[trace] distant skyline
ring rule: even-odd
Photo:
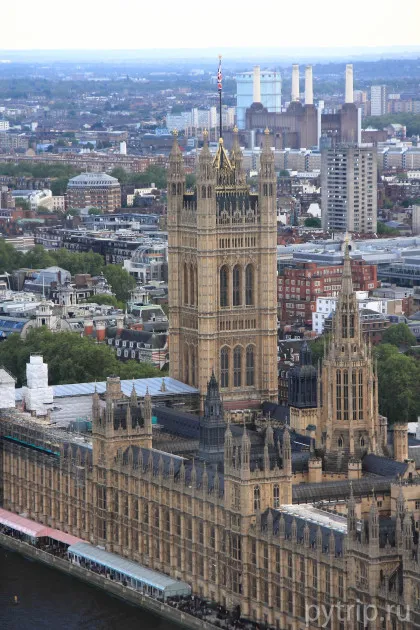
[[[382,49],[420,47],[418,26],[420,19],[420,0],[406,0],[398,6],[393,0],[355,0],[345,5],[333,0],[302,0],[298,3],[270,2],[260,6],[249,1],[228,3],[220,0],[200,4],[195,0],[162,1],[158,4],[121,0],[117,3],[106,0],[76,0],[64,5],[52,0],[22,0],[2,6],[2,35],[0,44],[2,51],[35,50],[155,50],[156,56],[163,57],[166,49],[186,49],[185,57],[193,49],[215,48],[223,54],[225,48],[244,48],[251,53],[254,48],[280,48],[287,56],[287,49],[316,49],[325,53],[343,52],[354,48],[368,50],[378,48]]]

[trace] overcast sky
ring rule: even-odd
[[[260,3],[253,0],[161,0],[154,2],[147,0],[73,0],[62,2],[55,0],[5,0],[1,4],[1,49],[139,49],[219,47],[221,54],[226,47],[323,47],[327,48],[413,46],[420,46],[420,0],[352,0],[345,2],[338,0],[266,0]]]

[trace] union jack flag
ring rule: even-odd
[[[221,56],[219,56],[219,63],[217,77],[217,86],[219,91],[222,91],[222,73],[221,60]]]

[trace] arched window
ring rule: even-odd
[[[193,265],[191,265],[190,270],[190,304],[193,305],[195,304],[195,297],[196,299],[195,292],[195,270]]]
[[[188,298],[188,268],[187,263],[184,263],[184,304],[186,304],[187,305],[189,301]]]
[[[229,348],[225,347],[221,348],[220,362],[220,366],[221,370],[220,374],[221,378],[221,387],[226,389],[229,385]]]
[[[228,268],[226,265],[221,268],[220,273],[220,307],[227,307],[229,304],[228,294],[229,284],[229,273]]]
[[[254,386],[254,347],[250,345],[246,350],[246,386]]]
[[[234,363],[233,367],[234,373],[233,372],[234,383],[234,387],[241,387],[241,376],[242,350],[240,346],[237,346],[234,350],[234,355],[233,359]]]
[[[205,199],[207,195],[206,194],[207,190],[205,185],[203,185],[202,188],[201,195],[202,193],[202,198]]]
[[[233,269],[232,279],[233,289],[233,306],[237,306],[241,304],[241,269],[239,265],[235,265]]]
[[[184,377],[185,383],[189,384],[189,350],[188,346],[185,347],[184,356],[184,372],[185,376]]]
[[[176,195],[176,184],[174,183],[172,183],[171,188],[172,195]]]
[[[360,447],[364,447],[365,445],[365,441],[363,437],[361,437],[360,440]]]
[[[344,438],[340,437],[338,439],[338,448],[342,448],[343,446],[343,439]]]
[[[177,185],[177,194],[180,195],[182,194],[182,185],[183,184],[179,183]]]
[[[273,488],[273,505],[274,509],[278,509],[280,505],[280,494],[279,485],[277,484],[275,484]]]
[[[211,186],[208,186],[207,192],[207,196],[208,198],[212,198],[212,190]]]
[[[245,295],[246,305],[253,305],[253,289],[254,277],[253,266],[249,263],[246,268],[245,275]]]
[[[254,487],[254,511],[259,511],[260,509],[261,502],[260,499],[260,488],[258,485]]]

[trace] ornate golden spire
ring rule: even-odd
[[[213,163],[214,168],[220,171],[223,171],[227,173],[233,173],[233,168],[226,151],[223,144],[223,140],[221,137],[219,140],[219,145]]]

